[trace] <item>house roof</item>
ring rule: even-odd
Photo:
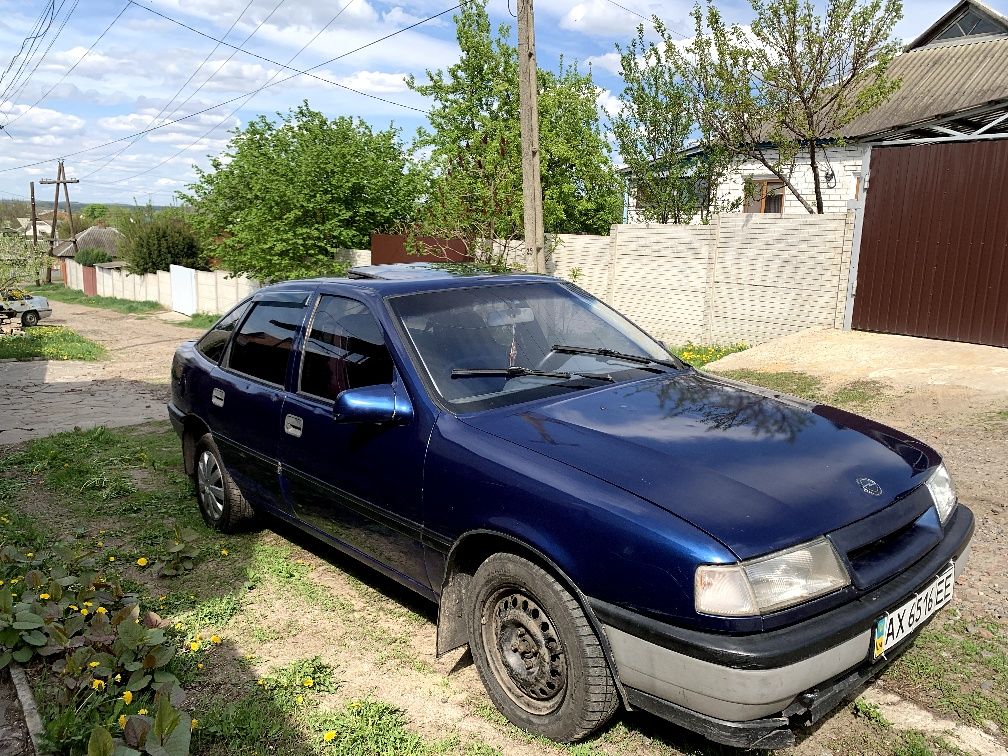
[[[901,87],[883,104],[855,120],[844,129],[844,136],[850,138],[877,137],[904,131],[912,127],[959,116],[966,118],[996,115],[998,110],[1008,109],[1008,34],[1001,36],[968,36],[950,41],[936,42],[904,52],[894,58],[887,75],[901,80]]]
[[[117,255],[123,236],[118,230],[112,227],[93,226],[76,235],[77,244],[76,249],[95,248],[101,249],[113,256]],[[72,240],[65,240],[55,245],[53,252],[54,256],[61,257],[71,257],[75,255],[75,248]]]
[[[989,35],[1008,34],[1008,18],[978,0],[961,0],[904,48],[907,51],[945,40],[957,39],[967,35]]]

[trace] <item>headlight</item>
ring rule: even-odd
[[[930,493],[942,524],[946,522],[954,509],[957,501],[955,490],[952,481],[945,465],[941,463],[925,484]]]
[[[753,616],[767,613],[804,602],[846,586],[850,583],[850,577],[828,539],[821,538],[814,541],[764,557],[733,565],[700,565],[695,573],[695,606],[698,613],[726,616]]]

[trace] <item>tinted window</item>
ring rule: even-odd
[[[197,344],[198,350],[206,357],[214,363],[219,363],[232,332],[248,308],[248,302],[243,302],[226,315],[201,338]]]
[[[251,312],[234,338],[229,351],[228,368],[274,384],[283,386],[290,353],[304,316],[305,293],[272,297],[268,300],[254,303]]]
[[[356,301],[334,296],[321,296],[305,345],[300,385],[300,391],[333,400],[342,390],[378,384],[390,384],[393,379],[393,365],[381,328],[366,306]]]

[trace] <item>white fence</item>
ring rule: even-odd
[[[788,216],[726,213],[707,226],[646,225],[616,225],[609,236],[559,235],[550,264],[553,275],[573,280],[617,309],[653,335],[671,343],[726,343],[742,341],[753,344],[810,327],[842,327],[853,234],[853,212],[821,215]]]
[[[97,295],[137,301],[153,301],[187,316],[198,312],[216,314],[224,313],[260,286],[259,282],[244,276],[234,276],[223,271],[200,271],[172,264],[171,270],[148,274],[133,274],[118,268],[95,267]],[[67,260],[67,287],[84,291],[84,267],[72,260]],[[342,252],[351,266],[370,265],[370,252],[366,250],[347,250]]]

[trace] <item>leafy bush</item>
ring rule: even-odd
[[[101,249],[92,247],[80,250],[75,257],[75,261],[81,265],[86,266],[93,266],[97,264],[110,262],[112,258],[107,252]]]
[[[124,242],[122,252],[133,273],[153,273],[159,270],[168,270],[171,263],[193,268],[204,268],[206,262],[197,237],[189,225],[183,218],[168,216],[162,214],[154,217],[129,234]]]

